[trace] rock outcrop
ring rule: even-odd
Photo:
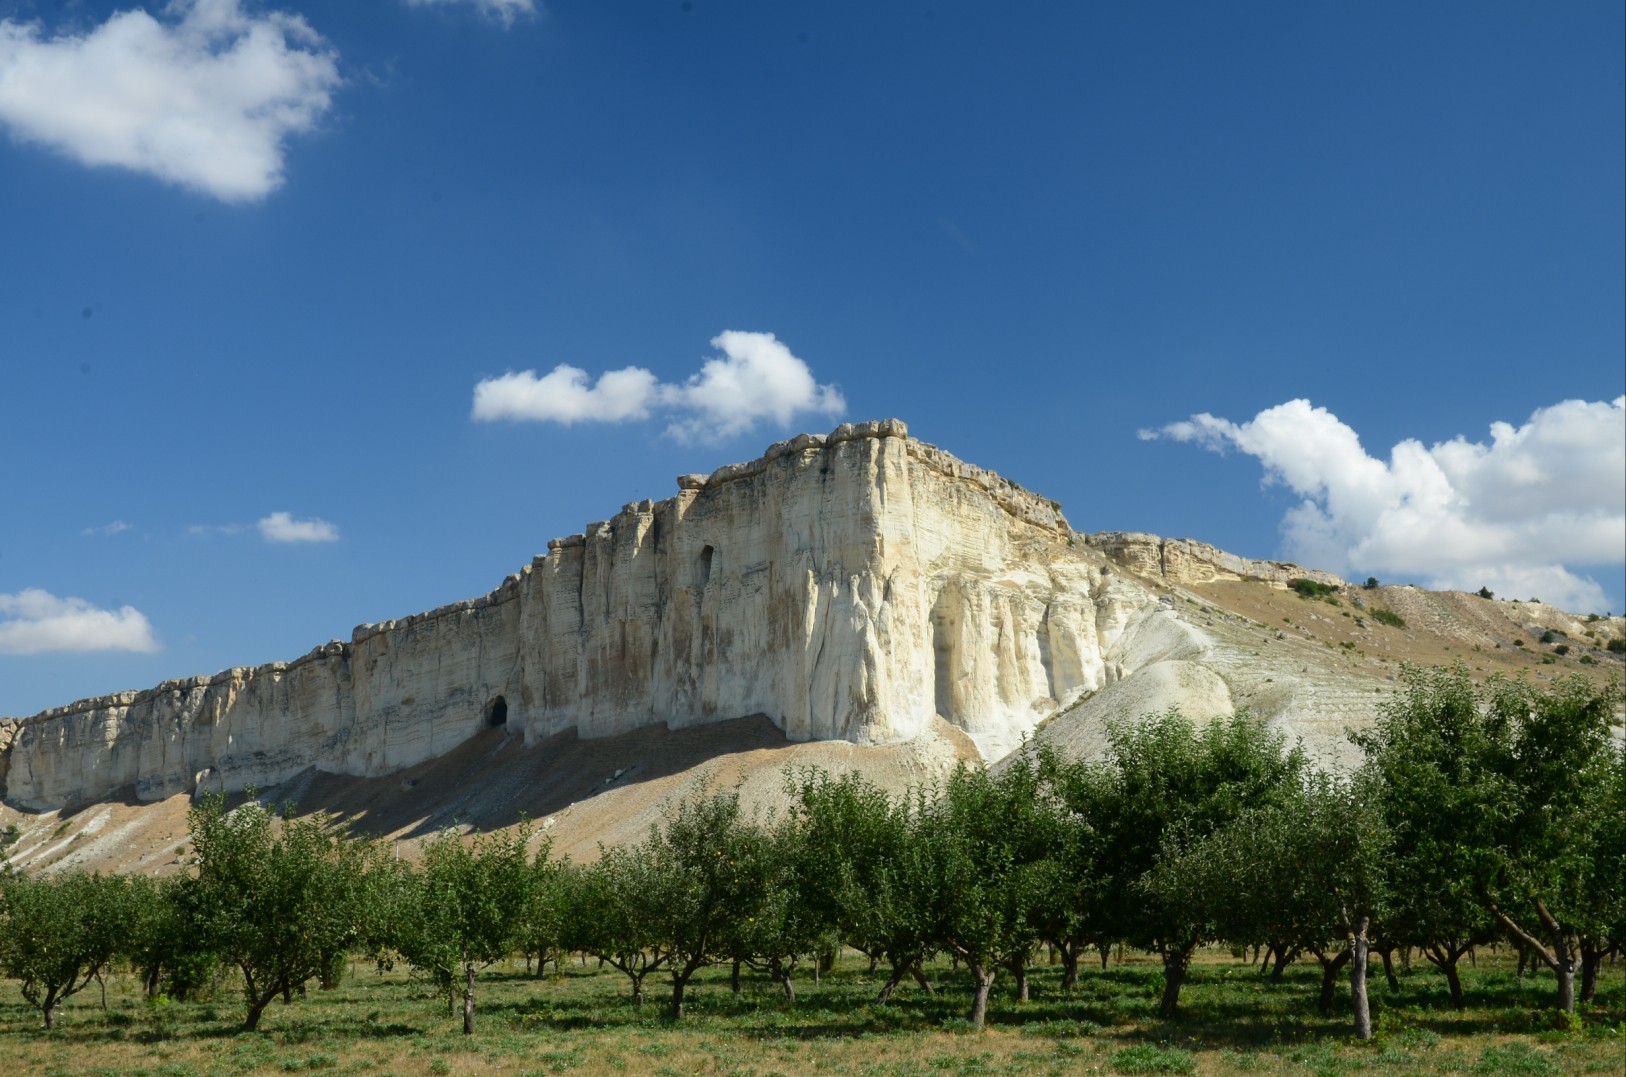
[[[1250,559],[1237,556],[1209,544],[1190,539],[1166,539],[1154,534],[1131,532],[1101,532],[1083,536],[1086,542],[1141,575],[1183,585],[1250,579],[1286,586],[1291,579],[1303,578],[1334,586],[1346,586],[1346,581],[1331,573],[1307,568],[1288,562]]]
[[[11,723],[0,735],[0,769],[8,802],[36,810],[101,799],[125,789],[145,801],[193,790],[269,787],[306,768],[359,776],[381,775],[437,757],[490,725],[523,733],[527,745],[572,727],[583,737],[601,737],[657,723],[673,728],[764,714],[792,740],[843,739],[862,744],[899,743],[924,733],[938,714],[970,735],[986,756],[1002,755],[1055,709],[1157,660],[1200,655],[1202,635],[1164,616],[1146,586],[1107,574],[1105,557],[1072,532],[1056,504],[909,436],[903,422],[889,419],[781,441],[755,461],[679,478],[676,497],[628,504],[612,518],[548,544],[548,551],[485,596],[403,619],[364,626],[293,661],[162,683],[157,688],[89,699]]]

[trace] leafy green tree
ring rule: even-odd
[[[516,941],[523,952],[536,958],[536,977],[541,979],[548,961],[557,962],[562,952],[569,922],[568,902],[572,893],[572,880],[568,878],[575,869],[568,860],[552,860],[551,855],[551,839],[544,839],[533,858],[530,875],[515,928]]]
[[[40,1012],[46,1029],[54,1028],[58,1006],[99,976],[123,943],[130,919],[129,883],[123,877],[73,873],[55,877],[12,875],[0,882],[0,971],[19,982],[24,998]]]
[[[728,932],[753,911],[758,896],[753,889],[768,871],[765,863],[773,854],[765,831],[742,818],[737,792],[714,792],[686,798],[671,809],[635,853],[651,868],[654,926],[662,948],[670,955],[667,967],[672,989],[670,1012],[675,1019],[683,1016],[685,991],[694,974],[717,957],[726,957]]]
[[[984,1028],[989,994],[1000,967],[1008,967],[1024,980],[1026,959],[1037,941],[1042,909],[1054,899],[1063,868],[1053,856],[1058,843],[1058,812],[1040,776],[1039,768],[1031,753],[1023,751],[997,771],[960,765],[949,778],[940,801],[921,817],[918,837],[926,851],[928,870],[935,882],[935,933],[941,945],[964,960],[974,979],[974,998],[970,1021],[976,1029]]]
[[[917,822],[924,816],[925,799],[918,793],[896,799],[851,771],[835,779],[822,770],[807,770],[787,778],[787,790],[794,801],[793,818],[801,833],[801,854],[807,867],[801,872],[800,898],[819,920],[832,923],[841,939],[860,951],[888,962],[891,970],[876,999],[887,1002],[905,977],[912,974],[928,993],[932,990],[920,968],[932,949],[930,914],[932,892],[942,883],[932,873],[916,835]]]
[[[1588,787],[1597,800],[1595,806],[1584,810],[1597,822],[1593,855],[1587,866],[1583,886],[1596,902],[1598,931],[1582,939],[1581,1002],[1591,1002],[1595,999],[1598,977],[1604,957],[1609,953],[1626,950],[1626,744],[1617,742],[1605,748],[1604,779]]]
[[[1556,679],[1546,692],[1521,679],[1492,678],[1485,686],[1485,733],[1481,763],[1489,779],[1481,786],[1492,839],[1480,852],[1480,884],[1495,919],[1557,976],[1557,1009],[1574,1012],[1575,974],[1587,950],[1600,946],[1610,930],[1610,903],[1605,894],[1619,892],[1622,879],[1599,874],[1598,864],[1610,860],[1603,843],[1611,831],[1599,813],[1618,757],[1610,742],[1609,727],[1621,688],[1618,680],[1602,688],[1579,674]]]
[[[1350,737],[1364,752],[1368,783],[1394,840],[1389,865],[1392,888],[1387,930],[1401,944],[1416,946],[1446,978],[1455,1008],[1467,1005],[1457,965],[1472,948],[1492,940],[1497,926],[1477,886],[1476,872],[1482,849],[1493,840],[1483,808],[1490,794],[1485,786],[1493,777],[1482,769],[1488,747],[1479,693],[1464,667],[1450,669],[1405,668],[1403,692],[1384,706],[1374,727]]]
[[[1110,923],[1104,915],[1108,874],[1100,867],[1100,835],[1083,814],[1065,807],[1058,798],[1054,806],[1052,858],[1064,867],[1053,878],[1054,891],[1035,911],[1035,922],[1041,941],[1054,947],[1063,964],[1062,989],[1071,990],[1076,984],[1083,953],[1094,948],[1105,957],[1110,945]],[[1038,753],[1039,767],[1048,784],[1070,766],[1051,746],[1041,746]]]
[[[252,800],[228,813],[219,794],[201,799],[189,812],[198,875],[186,883],[181,895],[197,948],[218,954],[241,971],[244,980],[245,1030],[255,1030],[269,1001],[331,971],[339,958],[364,935],[367,914],[366,867],[376,851],[370,844],[348,838],[344,829],[320,815],[298,820]]]
[[[1096,866],[1103,876],[1101,916],[1110,937],[1158,953],[1165,967],[1161,1013],[1173,1015],[1193,951],[1215,935],[1214,917],[1224,894],[1188,892],[1177,901],[1139,885],[1157,866],[1164,849],[1192,846],[1244,813],[1280,800],[1296,790],[1306,764],[1301,749],[1286,750],[1283,740],[1246,712],[1214,720],[1199,730],[1175,709],[1132,724],[1110,724],[1106,757],[1101,764],[1073,763],[1058,771],[1053,779],[1064,804],[1089,822],[1099,841]]]
[[[833,929],[820,904],[803,898],[809,878],[823,868],[809,856],[804,842],[805,833],[793,817],[766,828],[763,841],[741,866],[752,875],[744,880],[743,902],[736,915],[723,922],[720,949],[737,963],[769,975],[789,1001],[796,998],[791,976],[800,958],[832,944]]]
[[[396,950],[419,972],[428,977],[451,1000],[461,981],[463,1033],[472,1036],[475,1024],[476,979],[478,971],[508,955],[514,947],[533,882],[533,866],[527,851],[532,831],[523,824],[507,832],[487,835],[468,841],[454,831],[444,831],[425,844],[421,867],[397,914]]]
[[[659,904],[664,898],[660,877],[638,848],[600,848],[600,860],[580,871],[564,875],[561,883],[567,888],[564,948],[591,953],[629,977],[633,1005],[643,1004],[645,977],[665,967],[672,957],[663,934]]]

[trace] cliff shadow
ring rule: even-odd
[[[489,832],[511,826],[526,818],[543,827],[578,808],[597,813],[596,799],[604,798],[603,811],[626,815],[641,788],[689,773],[730,754],[789,747],[783,733],[762,715],[674,731],[658,725],[611,737],[582,740],[572,729],[525,748],[520,736],[499,728],[487,729],[440,757],[383,777],[363,778],[309,771],[258,794],[263,801],[291,801],[300,815],[321,810],[348,824],[355,834],[406,841],[423,838],[453,825]],[[640,803],[635,814],[647,814],[648,805]]]

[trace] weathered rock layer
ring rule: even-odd
[[[10,723],[0,734],[0,776],[8,802],[37,810],[96,800],[130,788],[143,801],[199,789],[270,786],[310,766],[341,774],[380,775],[436,757],[492,724],[522,731],[528,744],[568,728],[594,738],[657,723],[674,728],[764,714],[792,740],[839,739],[875,744],[905,742],[928,730],[937,714],[967,732],[988,756],[1003,753],[1058,707],[1158,659],[1192,657],[1203,650],[1201,635],[1156,613],[1155,595],[1124,578],[1103,573],[1106,558],[1070,530],[1057,505],[909,436],[903,422],[888,419],[777,443],[759,460],[680,478],[674,498],[628,504],[615,517],[548,544],[549,550],[486,596],[396,621],[363,626],[293,662],[239,669],[80,702]]]

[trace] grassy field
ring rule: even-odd
[[[1343,1011],[1328,1019],[1316,1012],[1317,968],[1297,964],[1280,987],[1263,983],[1257,970],[1221,954],[1205,955],[1195,966],[1176,1021],[1157,1019],[1158,966],[1133,954],[1105,972],[1088,968],[1070,996],[1060,992],[1057,970],[1042,967],[1032,977],[1033,1000],[1019,1005],[1002,977],[984,1034],[968,1031],[969,983],[945,965],[932,969],[936,998],[907,988],[888,1006],[876,1006],[864,959],[848,953],[822,984],[799,978],[797,1002],[789,1005],[766,981],[748,978],[739,994],[730,992],[727,969],[712,969],[688,995],[689,1016],[676,1025],[664,1018],[660,985],[651,980],[650,1000],[639,1010],[627,1003],[626,979],[593,963],[538,982],[516,968],[497,967],[481,976],[477,1033],[471,1038],[423,984],[359,963],[339,988],[271,1007],[258,1033],[242,1033],[237,993],[225,982],[214,999],[197,1003],[147,1002],[128,974],[110,978],[105,1011],[95,985],[63,1006],[55,1032],[46,1033],[12,982],[0,983],[0,1073],[64,1077],[101,1074],[183,1077],[298,1073],[384,1075],[503,1074],[652,1075],[893,1074],[1445,1074],[1622,1074],[1626,1067],[1626,969],[1606,968],[1598,1006],[1586,1007],[1580,1031],[1552,1030],[1550,977],[1538,974],[1518,984],[1504,955],[1480,955],[1479,968],[1465,970],[1471,1009],[1451,1011],[1442,978],[1419,964],[1391,994],[1378,973],[1371,982],[1381,1030],[1374,1043],[1352,1041]]]

